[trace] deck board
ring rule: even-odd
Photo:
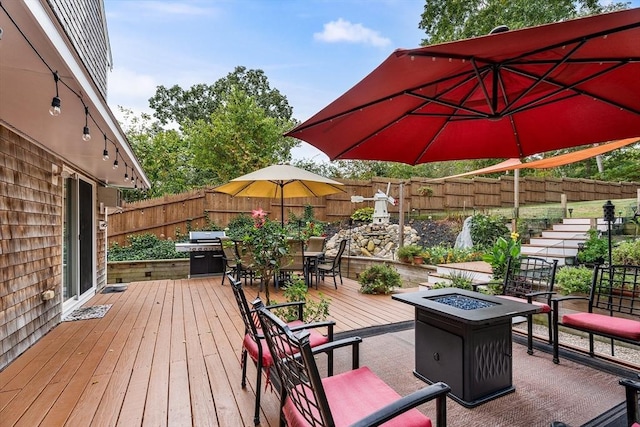
[[[253,426],[256,367],[249,362],[246,389],[241,388],[240,354],[244,329],[230,285],[220,286],[221,277],[130,283],[126,292],[95,295],[86,305],[114,304],[103,318],[61,323],[0,373],[0,418],[5,426],[112,425],[133,426],[140,425]],[[331,300],[329,316],[337,321],[335,332],[346,332],[369,327],[413,320],[413,310],[406,305],[392,301],[390,296],[360,295],[357,282],[346,279],[335,290],[332,282],[320,283],[319,290],[311,289],[309,298],[317,300],[320,293]],[[262,426],[278,426],[278,395],[263,381],[261,416]],[[252,300],[258,293],[258,285],[246,288],[248,300]],[[281,291],[272,291],[270,297],[276,301],[284,301]]]

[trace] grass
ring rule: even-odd
[[[570,217],[577,218],[601,218],[603,215],[603,206],[608,200],[593,200],[595,201],[573,202],[567,203],[567,209],[572,209]],[[520,218],[544,218],[549,217],[550,212],[557,213],[562,212],[562,208],[560,203],[548,203],[546,204],[521,206],[519,210]],[[637,201],[634,197],[627,199],[616,199],[611,201],[615,206],[615,213],[616,217],[622,216],[626,218],[633,216],[632,206],[636,206]],[[507,217],[511,218],[513,214],[513,207],[508,208],[500,208],[490,209],[488,213]]]

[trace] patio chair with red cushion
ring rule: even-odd
[[[436,403],[435,416],[438,427],[446,426],[446,396],[450,389],[446,384],[439,382],[402,397],[367,367],[358,367],[354,362],[352,370],[329,377],[321,378],[313,355],[333,348],[332,343],[312,348],[310,332],[306,330],[295,332],[266,308],[258,299],[254,304],[254,308],[257,312],[282,385],[281,400],[280,426],[325,426],[377,426],[385,422],[384,426],[432,426],[431,419],[417,410],[416,406],[435,399]]]
[[[235,298],[238,305],[245,328],[245,333],[242,346],[241,362],[242,370],[242,387],[246,388],[246,373],[248,356],[256,364],[257,370],[256,387],[255,391],[256,395],[254,421],[256,425],[260,424],[260,406],[262,375],[263,369],[267,376],[267,386],[270,380],[270,369],[274,363],[261,330],[259,320],[255,311],[250,309],[242,287],[242,282],[227,274],[233,289]],[[287,324],[294,330],[303,329],[310,330],[310,343],[313,347],[333,341],[333,329],[335,322],[331,321],[308,323],[303,323],[303,310],[304,302],[289,302],[267,306],[271,310],[280,308],[297,307],[298,311],[298,319]],[[327,371],[329,376],[333,374],[333,353],[328,353]],[[315,329],[326,328],[326,336]]]

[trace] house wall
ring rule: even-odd
[[[62,313],[63,181],[58,172],[62,170],[62,162],[53,155],[4,127],[0,125],[0,370],[60,322]],[[105,232],[96,230],[96,267],[98,288],[106,284],[105,245]],[[42,301],[42,292],[54,289],[55,297],[48,301]]]
[[[99,0],[48,0],[49,5],[66,33],[101,93],[103,97],[107,98],[107,72],[112,64],[103,1]]]

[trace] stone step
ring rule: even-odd
[[[585,233],[591,228],[589,224],[555,224],[552,228],[553,231],[566,232],[583,232]]]
[[[582,232],[560,231],[541,231],[541,238],[560,239],[581,239],[586,240],[587,236],[586,232]]]
[[[591,225],[592,219],[590,218],[564,218],[563,220],[563,224],[582,225]]]
[[[559,247],[570,248],[578,248],[578,244],[586,242],[584,238],[578,239],[563,239],[541,238],[531,238],[529,244],[533,246]]]
[[[522,245],[521,249],[521,253],[525,255],[538,256],[549,256],[568,257],[572,257],[576,256],[578,252],[578,248],[560,247],[534,246],[535,245]]]

